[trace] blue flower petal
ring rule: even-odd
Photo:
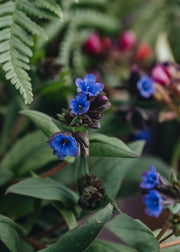
[[[151,166],[150,169],[150,171],[147,171],[142,174],[142,176],[143,182],[141,182],[140,187],[144,189],[151,189],[155,187],[156,185],[156,184],[160,183],[159,176],[158,172],[157,174],[156,172],[156,168],[153,166]]]
[[[91,101],[87,101],[87,96],[84,94],[80,94],[76,95],[75,99],[73,98],[71,98],[69,108],[70,108],[72,113],[74,114],[78,114],[80,115],[87,112],[89,108],[90,102]]]
[[[68,155],[75,157],[78,155],[78,151],[79,151],[77,143],[75,139],[71,136],[67,136],[61,133],[58,135],[54,136],[54,138],[49,141],[49,147],[51,147],[52,148],[54,152],[61,161],[63,159]]]
[[[155,94],[155,88],[153,79],[150,78],[146,75],[142,75],[140,79],[137,83],[137,88],[139,91],[140,95],[144,97],[145,98],[149,98],[154,92]]]
[[[103,90],[104,86],[102,83],[96,83],[96,77],[92,74],[87,74],[84,78],[84,80],[80,79],[82,78],[77,78],[75,82],[77,87],[77,92],[80,92],[84,94],[89,95],[89,97],[95,96],[101,92]]]
[[[161,213],[163,209],[163,207],[162,202],[164,201],[162,197],[161,196],[158,191],[155,190],[151,190],[143,197],[143,201],[146,206],[145,212],[146,210],[147,215],[152,216],[158,217]]]

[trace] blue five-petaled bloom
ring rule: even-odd
[[[162,202],[164,201],[163,199],[157,190],[149,190],[149,192],[148,193],[144,195],[143,200],[143,201],[146,206],[145,210],[147,215],[157,217],[160,215],[163,209],[163,207]]]
[[[137,88],[139,91],[140,95],[144,97],[144,98],[148,98],[153,94],[155,93],[155,87],[153,79],[150,78],[146,75],[142,75],[138,82],[137,83]]]
[[[83,93],[87,95],[89,95],[89,97],[92,97],[97,95],[103,90],[104,86],[102,83],[97,83],[96,81],[96,77],[92,74],[88,74],[83,78],[85,79],[77,78],[75,82],[77,87],[77,92]]]
[[[159,176],[158,172],[157,174],[156,172],[156,168],[153,166],[151,166],[150,169],[150,171],[147,171],[143,172],[142,176],[143,182],[141,182],[140,187],[143,189],[151,189],[155,187],[156,185],[156,184],[160,183]]]
[[[49,147],[51,147],[52,148],[54,152],[60,160],[64,159],[67,155],[75,157],[78,155],[78,151],[79,151],[77,143],[75,139],[71,136],[67,136],[61,133],[57,135],[49,141]]]
[[[75,98],[76,99],[72,98],[71,97],[69,108],[70,108],[72,113],[75,114],[81,115],[82,114],[87,112],[89,108],[90,102],[91,101],[87,101],[87,96],[84,94],[77,94]]]

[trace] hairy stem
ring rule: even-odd
[[[160,239],[165,233],[168,229],[170,225],[168,224],[170,223],[165,223],[161,230],[157,236],[156,239],[159,240],[160,240]]]

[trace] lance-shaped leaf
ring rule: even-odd
[[[49,247],[39,251],[43,252],[56,252],[60,251],[67,252],[79,252],[83,251],[91,244],[110,217],[112,213],[113,208],[111,204],[108,204],[106,207],[99,211],[95,214],[86,222],[81,226],[64,234],[56,243]]]
[[[119,139],[114,137],[109,137],[102,134],[98,134],[98,133],[90,136],[89,141],[90,139],[90,156],[99,156],[114,157],[131,158],[135,158],[139,157],[138,154],[137,154],[133,151],[123,142]]]
[[[59,129],[53,122],[51,117],[41,112],[33,110],[24,110],[20,112],[20,113],[26,116],[32,120],[36,125],[38,128],[42,130],[44,134],[48,137],[53,134],[59,131]]]
[[[65,205],[72,205],[77,203],[78,199],[78,198],[77,194],[61,184],[49,178],[30,178],[22,181],[9,187],[6,192],[7,193],[12,193],[29,196],[41,199],[50,200],[56,200],[61,202]]]
[[[127,244],[133,248],[135,248],[140,252],[160,252],[160,249],[159,244],[157,240],[149,228],[139,220],[135,219],[132,218],[125,214],[122,214],[117,216],[110,222],[108,224],[109,229],[117,236]]]

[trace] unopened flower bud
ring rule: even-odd
[[[136,36],[134,32],[130,31],[128,31],[124,32],[119,38],[119,42],[120,48],[122,51],[127,51],[133,48],[136,42]]]
[[[88,52],[94,54],[99,54],[101,51],[101,40],[98,33],[92,33],[89,37],[85,44],[85,48],[87,51]]]
[[[140,44],[136,52],[136,58],[139,60],[145,60],[151,57],[153,53],[153,51],[151,47],[148,43],[144,42],[140,43]]]
[[[170,84],[170,74],[169,74],[167,69],[163,64],[159,64],[157,65],[152,69],[151,73],[151,77],[152,77],[154,81],[158,83],[166,86]]]

